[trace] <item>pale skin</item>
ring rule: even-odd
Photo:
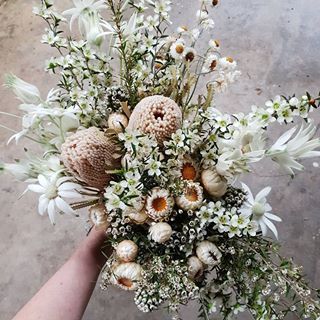
[[[12,320],[59,320],[63,319],[74,320],[80,320],[82,317],[89,301],[95,286],[100,272],[106,260],[106,256],[102,254],[101,247],[105,239],[105,232],[92,229],[87,238],[83,240],[75,252],[69,259],[44,285],[35,295],[18,313]]]

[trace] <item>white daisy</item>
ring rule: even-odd
[[[38,184],[32,184],[28,186],[28,190],[38,193],[43,193],[39,198],[39,202],[38,209],[40,215],[44,215],[46,211],[49,217],[52,224],[55,224],[55,216],[57,209],[61,212],[71,214],[75,214],[75,212],[70,206],[63,198],[79,198],[83,197],[78,192],[81,188],[78,184],[70,182],[68,177],[58,177],[57,173],[48,177],[41,174],[38,177]]]
[[[242,183],[242,187],[247,193],[247,200],[244,205],[244,207],[240,209],[240,212],[248,216],[252,215],[253,219],[258,223],[264,236],[267,234],[268,227],[278,239],[278,233],[276,228],[272,221],[282,222],[281,218],[270,212],[272,208],[267,202],[266,198],[271,191],[271,187],[267,187],[261,190],[254,198],[248,186]]]

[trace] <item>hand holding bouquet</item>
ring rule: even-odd
[[[320,309],[316,290],[310,289],[301,275],[302,270],[278,254],[278,244],[266,237],[269,233],[278,239],[276,224],[282,220],[272,209],[267,198],[272,188],[265,187],[255,195],[241,180],[243,175],[250,172],[253,164],[264,159],[276,162],[281,170],[292,176],[303,169],[300,159],[320,156],[320,140],[314,137],[316,130],[310,114],[319,107],[320,97],[313,97],[308,93],[300,97],[276,97],[260,107],[254,106],[249,113],[227,114],[218,110],[214,100],[215,94],[222,92],[240,76],[235,59],[222,55],[219,41],[212,39],[201,53],[197,48],[202,35],[215,27],[210,14],[219,1],[200,1],[196,26],[178,26],[175,34],[169,32],[171,2],[167,0],[115,1],[74,0],[75,7],[59,14],[50,0],[42,0],[35,13],[46,21],[48,27],[41,41],[56,49],[58,54],[45,63],[48,74],[59,74],[57,86],[44,99],[36,87],[12,75],[8,76],[7,84],[22,102],[19,108],[23,111],[22,128],[10,140],[30,139],[42,147],[43,152],[40,157],[28,152],[25,159],[13,164],[4,164],[4,170],[11,172],[20,180],[28,183],[27,190],[40,194],[38,210],[41,215],[47,214],[54,225],[57,212],[78,216],[77,209],[88,208],[88,220],[92,226],[105,230],[108,235],[107,242],[115,249],[102,271],[102,289],[114,284],[125,290],[133,290],[136,305],[142,312],[149,312],[165,305],[176,319],[180,305],[196,298],[200,304],[200,318],[209,319],[211,313],[217,312],[227,319],[241,311],[248,310],[254,319],[283,319],[292,312],[301,318],[320,319]],[[267,129],[271,124],[284,126],[301,119],[304,123],[285,131],[275,143],[267,143]],[[68,17],[72,31],[77,20],[81,39],[64,31]]]

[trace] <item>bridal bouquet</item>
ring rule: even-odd
[[[245,309],[256,319],[283,319],[292,313],[301,319],[320,319],[319,291],[310,288],[302,276],[302,270],[291,261],[280,256],[278,243],[266,236],[278,237],[276,224],[282,219],[272,211],[268,198],[271,188],[265,187],[255,195],[240,179],[252,170],[252,164],[265,159],[276,162],[281,170],[292,176],[303,169],[300,159],[320,156],[320,140],[314,137],[316,130],[310,115],[319,105],[320,97],[307,93],[301,97],[278,96],[261,106],[253,106],[249,113],[227,114],[216,109],[214,97],[240,76],[235,59],[222,54],[219,41],[212,39],[202,51],[199,39],[214,27],[210,12],[218,4],[217,0],[192,1],[199,6],[193,25],[172,27],[169,14],[172,5],[169,0],[73,0],[74,7],[59,14],[51,0],[42,0],[40,7],[33,11],[48,24],[41,41],[56,49],[56,55],[46,62],[46,69],[58,82],[44,99],[36,87],[12,75],[8,75],[6,83],[21,101],[19,108],[22,112],[22,130],[14,134],[10,140],[29,139],[41,147],[42,154],[26,151],[26,158],[11,164],[4,164],[2,168],[28,184],[27,190],[40,194],[38,208],[40,216],[47,214],[53,225],[57,213],[81,216],[78,209],[88,208],[88,221],[92,226],[105,230],[108,235],[106,243],[115,249],[102,271],[102,289],[114,284],[125,290],[134,290],[134,302],[141,311],[148,312],[165,306],[176,320],[179,306],[195,299],[200,303],[199,318],[209,319],[215,313],[228,320]],[[298,121],[295,127],[290,126],[275,142],[267,141],[267,129],[272,125],[285,126]]]

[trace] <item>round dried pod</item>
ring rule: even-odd
[[[168,223],[164,222],[159,222],[152,225],[151,226],[149,230],[149,238],[158,243],[163,243],[169,240],[172,234],[172,229],[170,225]]]
[[[207,265],[214,266],[219,264],[221,259],[222,255],[220,251],[217,247],[216,245],[209,241],[203,241],[198,244],[196,251],[197,256],[201,262]]]
[[[128,125],[128,119],[124,114],[120,113],[113,113],[109,115],[108,122],[108,127],[118,133],[123,132],[123,129],[127,127]]]
[[[188,260],[187,262],[188,266],[188,270],[189,276],[191,279],[198,279],[203,273],[204,268],[203,264],[199,259],[199,258],[195,256],[191,256]]]
[[[138,252],[138,247],[133,241],[129,240],[124,240],[120,242],[116,248],[116,252],[118,259],[122,261],[123,262],[130,262],[134,261],[137,256]]]
[[[120,167],[120,160],[116,158],[117,156],[117,144],[112,139],[105,136],[105,134],[95,127],[90,127],[90,128],[79,131],[67,138],[61,148],[61,158],[66,168],[79,180],[84,182],[90,186],[99,189],[103,189],[111,179],[111,175],[105,172],[108,169],[112,169]]]
[[[209,195],[213,197],[219,198],[223,196],[227,191],[227,187],[228,187],[226,179],[218,174],[215,169],[214,170],[207,169],[202,171],[201,176],[201,181],[204,188]]]
[[[106,230],[109,224],[108,219],[107,211],[104,204],[97,204],[89,208],[89,218],[92,223],[96,228],[100,229],[104,229]]]
[[[201,206],[203,201],[203,190],[199,183],[189,182],[183,191],[182,195],[177,197],[176,200],[177,205],[182,209],[187,211],[188,210],[195,210]]]
[[[134,109],[129,120],[128,130],[137,130],[145,134],[152,134],[160,144],[161,144],[182,126],[182,113],[180,107],[170,98],[158,95],[147,97],[141,100]]]
[[[148,217],[148,216],[145,212],[145,210],[137,211],[133,209],[134,210],[129,211],[127,215],[132,222],[136,224],[143,224],[147,221]]]
[[[125,263],[121,263],[115,266],[113,269],[112,275],[110,281],[113,284],[125,290],[136,290],[138,286],[138,283],[141,279],[141,275],[142,269],[140,265],[136,263],[132,262],[127,262]]]
[[[151,190],[151,194],[147,197],[146,204],[146,213],[152,220],[157,221],[162,221],[166,219],[170,216],[174,203],[174,201],[170,194],[167,190],[156,187]]]

